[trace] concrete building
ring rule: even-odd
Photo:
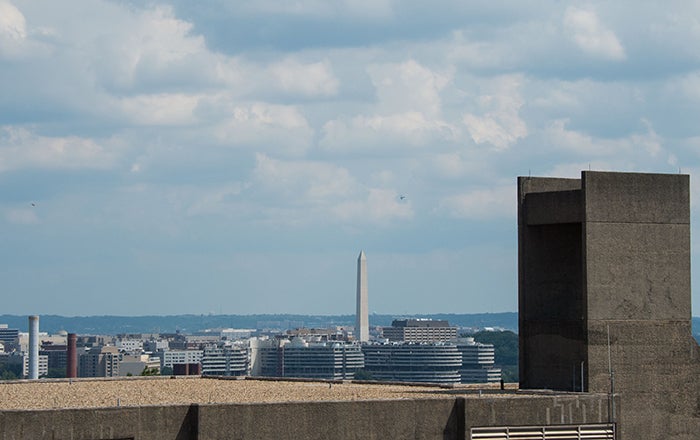
[[[493,344],[484,344],[475,342],[473,337],[454,339],[453,342],[462,355],[462,364],[460,369],[461,383],[491,383],[500,382],[501,378],[501,369],[494,366],[495,362],[495,350]]]
[[[119,368],[120,354],[118,348],[113,346],[104,346],[100,347],[93,347],[85,353],[79,355],[78,370],[79,377],[115,377],[119,376]]]
[[[355,339],[361,342],[369,341],[369,321],[367,267],[367,260],[364,251],[361,251],[358,257],[357,264],[357,279],[356,312]]]
[[[207,375],[230,376],[244,376],[248,374],[249,370],[249,352],[247,346],[238,344],[232,345],[216,345],[212,344],[205,347],[201,361],[202,369],[202,374]]]
[[[116,346],[120,351],[125,352],[131,354],[138,355],[142,353],[144,346],[144,342],[142,339],[130,338],[119,338],[116,342]]]
[[[203,355],[203,350],[168,350],[156,353],[156,354],[161,360],[161,369],[166,367],[173,368],[175,364],[194,364],[201,363]]]
[[[47,368],[56,372],[62,371],[62,375],[59,377],[64,377],[66,372],[67,362],[67,345],[42,344],[38,355],[47,357]]]
[[[19,329],[9,328],[7,324],[0,324],[0,342],[4,345],[6,353],[19,348]]]
[[[390,341],[421,342],[445,342],[457,338],[457,327],[450,326],[447,320],[417,319],[401,319],[399,320],[393,320],[391,327],[382,327],[383,336]]]
[[[276,377],[309,378],[336,380],[348,380],[353,379],[356,371],[364,367],[364,358],[360,345],[340,341],[310,342],[300,337],[295,337],[291,339],[274,339],[258,340],[253,344],[256,352],[256,361],[259,365],[253,365],[253,371],[261,376]]]
[[[160,359],[156,357],[152,357],[147,354],[143,354],[139,355],[122,355],[119,364],[119,376],[138,376],[142,374],[146,368],[152,371],[156,371],[160,374]]]
[[[425,382],[443,384],[453,384],[460,383],[461,378],[460,371],[462,364],[462,356],[455,344],[437,343],[402,343],[381,343],[363,344],[362,349],[365,359],[365,369],[374,380],[410,382]]]
[[[700,432],[700,351],[691,334],[690,279],[690,199],[689,176],[583,171],[580,179],[519,177],[518,196],[520,388],[607,393],[619,397],[619,406],[610,405],[611,418],[619,428],[619,439],[697,439]]]

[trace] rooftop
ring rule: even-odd
[[[99,408],[121,406],[128,406],[224,403],[276,403],[287,402],[385,400],[424,398],[428,399],[453,398],[458,395],[479,397],[482,392],[512,397],[516,388],[516,384],[508,384],[506,392],[500,391],[499,385],[458,385],[453,388],[443,388],[432,386],[339,382],[279,380],[225,380],[214,378],[184,377],[173,378],[165,377],[143,378],[93,379],[19,381],[0,383],[0,410],[18,410],[66,408]]]

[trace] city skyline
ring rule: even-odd
[[[585,169],[691,174],[691,231],[700,231],[700,129],[695,121],[700,108],[700,34],[694,21],[700,6],[683,2],[611,3],[542,2],[518,6],[508,2],[335,2],[210,2],[206,7],[179,0],[157,2],[68,0],[59,4],[0,0],[0,220],[0,261],[4,314],[125,315],[298,313],[325,315],[354,313],[357,256],[361,249],[371,256],[371,312],[403,314],[509,312],[517,311],[516,176],[576,177]],[[700,276],[699,234],[691,233],[692,275]],[[693,315],[700,315],[700,293],[693,287]]]

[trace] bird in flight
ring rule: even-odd
[[[405,200],[406,198],[406,196],[404,195],[400,195],[399,199],[401,200]]]

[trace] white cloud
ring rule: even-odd
[[[376,64],[370,65],[367,69],[377,96],[377,103],[363,114],[350,117],[341,117],[327,121],[322,128],[323,136],[320,141],[320,146],[327,150],[344,151],[396,150],[407,147],[427,146],[435,142],[451,142],[458,136],[458,129],[442,119],[441,92],[451,80],[451,74],[436,73],[411,59],[402,63]]]
[[[413,60],[413,58],[401,63],[370,65],[367,69],[377,94],[378,102],[377,112],[384,114],[412,111],[424,113],[432,118],[437,117],[441,110],[441,99],[440,94],[443,89],[451,80],[451,73],[443,73],[435,72]]]
[[[93,168],[100,169],[111,167],[116,159],[115,154],[105,147],[90,139],[73,136],[63,137],[47,137],[38,135],[24,128],[8,126],[0,126],[0,172],[26,168],[67,169]]]
[[[274,159],[262,154],[256,154],[256,166],[253,172],[254,180],[269,192],[292,204],[326,203],[333,200],[337,197],[350,196],[355,190],[357,185],[355,181],[347,170],[329,163],[309,161],[283,161]]]
[[[646,129],[646,133],[633,133],[625,137],[615,138],[599,138],[574,130],[566,128],[570,121],[566,119],[560,119],[551,122],[545,130],[545,137],[554,149],[564,149],[579,154],[593,157],[598,156],[614,156],[638,154],[645,154],[649,157],[658,157],[663,150],[663,140],[653,129],[648,120],[641,120]]]
[[[431,120],[420,112],[408,112],[399,114],[363,116],[363,115],[356,116],[349,120],[332,120],[325,123],[322,130],[323,134],[320,144],[324,149],[339,151],[395,150],[399,148],[424,146],[433,141],[445,140],[452,140],[455,136],[455,129],[445,122],[440,120]]]
[[[138,125],[188,125],[194,123],[196,120],[194,113],[201,98],[195,95],[177,94],[153,94],[151,95],[139,95],[132,97],[126,97],[119,100],[116,105],[123,113],[125,117],[131,124]]]
[[[524,103],[519,91],[522,81],[521,77],[517,75],[498,77],[491,83],[489,93],[479,96],[477,103],[482,111],[481,115],[466,113],[463,117],[463,121],[466,126],[473,141],[478,144],[489,143],[497,150],[504,150],[508,148],[520,139],[528,135],[527,124],[519,117],[519,111]]]
[[[232,145],[255,146],[285,154],[292,155],[302,154],[310,147],[313,135],[313,131],[306,119],[297,107],[288,105],[275,105],[261,102],[239,105],[224,98],[222,102],[214,101],[205,105],[211,105],[201,117],[205,120],[210,115],[216,118],[221,118],[224,114],[224,119],[214,127],[214,133],[219,142],[225,145]]]
[[[27,33],[26,20],[24,16],[11,2],[0,0],[0,57],[4,56],[12,56],[18,54],[27,37]]]
[[[516,189],[513,183],[489,188],[476,189],[463,193],[445,197],[439,202],[439,210],[453,217],[466,219],[483,220],[506,217],[515,217],[516,195]]]
[[[613,31],[606,28],[594,11],[571,6],[565,11],[563,22],[566,30],[577,46],[584,52],[594,56],[616,61],[624,60],[626,57],[624,48]]]
[[[281,62],[273,64],[269,68],[274,79],[280,90],[286,92],[299,93],[306,96],[331,96],[337,93],[339,85],[338,79],[334,75],[330,63],[326,61],[304,64],[295,59],[288,58]]]

